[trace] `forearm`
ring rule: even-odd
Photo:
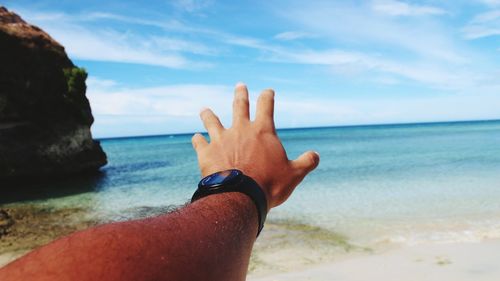
[[[248,196],[240,193],[226,193],[206,197],[171,214],[142,220],[109,224],[87,230],[65,237],[35,251],[21,259],[0,270],[0,280],[176,280],[244,280],[252,247],[257,233],[257,212],[254,204]]]

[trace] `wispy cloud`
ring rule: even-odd
[[[440,8],[432,6],[420,5],[412,4],[405,2],[401,1],[389,0],[377,0],[372,3],[372,8],[377,12],[393,16],[412,16],[435,15],[441,15],[446,13],[446,11]]]
[[[477,39],[491,36],[500,35],[500,9],[496,9],[476,15],[462,30],[463,34],[466,39]]]
[[[115,81],[110,79],[103,79],[92,76],[89,76],[86,81],[86,84],[88,88],[93,89],[101,89],[101,90],[105,89],[109,89],[113,87],[118,86],[118,82]]]
[[[275,39],[288,41],[289,40],[295,40],[299,39],[308,38],[314,37],[314,35],[305,32],[297,31],[286,31],[288,32],[283,32],[275,35],[274,37]]]
[[[170,19],[163,21],[137,18],[104,12],[92,12],[81,14],[70,14],[59,12],[42,12],[19,9],[20,14],[29,21],[41,27],[64,46],[72,58],[87,60],[131,63],[160,66],[179,69],[196,69],[214,66],[202,57],[207,56],[213,56],[227,51],[232,47],[244,47],[267,52],[277,52],[277,47],[260,39],[242,35],[237,35],[214,29],[185,24],[174,19]],[[108,24],[107,21],[122,23],[128,25],[137,25],[157,28],[161,32],[152,32],[144,34],[133,29],[119,30]],[[184,39],[181,37],[192,38],[195,34],[197,41]],[[174,5],[190,5],[189,2],[180,2]],[[99,29],[94,25],[98,23]],[[195,60],[192,56],[198,56]]]
[[[89,76],[88,95],[96,119],[95,130],[102,136],[108,136],[110,132],[105,132],[103,128],[108,127],[107,123],[112,122],[122,127],[128,127],[133,124],[150,122],[150,127],[155,127],[158,122],[172,123],[174,121],[188,124],[185,131],[191,131],[201,128],[199,118],[199,110],[204,107],[211,107],[227,127],[231,125],[231,106],[233,91],[232,87],[225,85],[195,84],[181,84],[133,89],[121,87],[120,83]],[[341,116],[352,116],[360,114],[351,104],[345,104],[341,102],[326,102],[320,99],[312,99],[305,101],[292,93],[284,93],[278,92],[276,107],[279,125],[283,127],[288,127],[306,124],[297,119],[305,118],[309,121],[320,116],[328,115],[330,119],[342,119]],[[251,92],[251,104],[254,109],[258,93]],[[180,126],[175,126],[178,130]]]
[[[169,31],[194,32],[204,32],[202,28],[198,29],[194,29],[177,20],[173,19],[156,20],[140,18],[106,12],[93,11],[82,13],[75,13],[71,14],[55,11],[38,11],[27,9],[23,9],[16,9],[22,16],[30,21],[37,23],[49,23],[57,21],[64,25],[67,24],[78,24],[91,23],[95,22],[100,23],[103,21],[119,22],[132,25],[140,25],[154,27]]]
[[[213,5],[214,1],[212,0],[174,0],[170,2],[177,8],[190,13],[197,12],[201,11]]]
[[[203,130],[198,114],[200,109],[205,106],[212,108],[220,117],[224,125],[231,126],[231,104],[233,89],[230,85],[202,84],[180,84],[134,89],[123,88],[116,82],[90,77],[88,94],[96,121],[93,130],[94,134],[100,137],[129,134],[160,134],[166,132],[190,132]],[[400,98],[360,99],[335,98],[332,94],[325,97],[311,97],[309,93],[293,92],[286,92],[276,89],[276,122],[278,127],[299,127],[313,125],[343,125],[377,123],[405,122],[468,119],[473,118],[494,118],[500,103],[500,98],[495,95],[479,94],[475,96],[452,96],[427,98],[421,97],[408,97],[403,94]],[[251,107],[254,108],[258,92],[250,92]],[[486,100],[488,106],[483,106]]]
[[[385,84],[390,80],[393,84],[400,79],[408,79],[434,88],[458,90],[470,89],[476,84],[489,79],[490,74],[477,74],[469,68],[470,54],[458,48],[448,29],[434,21],[418,20],[401,20],[399,16],[419,16],[443,14],[445,11],[437,7],[390,0],[391,1],[373,1],[361,6],[343,3],[320,2],[304,5],[299,2],[293,2],[277,13],[309,32],[297,31],[286,31],[273,36],[281,41],[287,41],[310,37],[314,34],[320,39],[334,45],[340,43],[353,46],[343,49],[327,47],[306,48],[299,46],[268,42],[264,39],[232,34],[210,28],[189,26],[173,19],[158,21],[99,12],[93,12],[73,17],[63,13],[48,13],[32,12],[27,15],[34,20],[42,22],[44,26],[53,36],[64,44],[72,57],[89,60],[113,61],[165,66],[171,68],[200,68],[211,66],[202,59],[193,59],[192,56],[215,56],[229,46],[250,48],[262,52],[261,61],[330,66],[332,74],[364,75],[368,73],[384,79],[370,79]],[[131,31],[121,32],[111,28],[93,29],[79,23],[107,20],[157,27],[164,31],[174,31],[182,34],[191,33],[197,34],[199,38],[215,38],[210,43],[182,39],[167,35],[138,35]],[[500,11],[495,10],[475,16],[467,30],[467,37],[471,39],[494,34],[499,31],[494,27],[500,16]],[[174,3],[190,9],[203,8],[212,4],[205,2],[180,1]],[[396,51],[397,56],[386,57],[387,49]],[[485,25],[491,27],[479,29]]]
[[[479,1],[487,5],[492,6],[500,6],[500,0],[481,0]]]
[[[210,67],[211,64],[202,60],[192,60],[183,54],[204,55],[212,55],[216,53],[215,49],[209,47],[202,43],[177,38],[170,36],[146,35],[130,30],[120,31],[109,26],[104,25],[99,28],[85,25],[84,22],[109,19],[141,24],[154,25],[161,28],[184,30],[184,26],[175,22],[159,24],[153,21],[144,21],[112,14],[102,13],[94,13],[74,16],[62,13],[49,13],[26,11],[22,10],[20,14],[29,21],[39,25],[64,46],[71,57],[77,59],[155,65],[170,68],[189,69]]]
[[[368,6],[318,1],[313,4],[303,5],[299,0],[276,12],[294,23],[298,27],[318,35],[324,44],[320,47],[304,49],[282,48],[274,48],[272,55],[274,60],[291,63],[316,65],[328,67],[333,75],[347,75],[347,78],[358,77],[365,77],[365,81],[379,82],[383,84],[399,84],[410,81],[429,88],[454,92],[471,94],[478,91],[493,92],[499,89],[500,83],[495,77],[498,73],[497,68],[492,65],[479,53],[471,52],[464,42],[455,38],[453,30],[433,18],[416,19],[415,17],[405,18],[380,15],[380,9],[394,5],[402,10],[391,10],[391,13],[400,15],[405,14],[417,15],[446,13],[426,6],[406,5],[401,6],[401,2],[373,2]],[[498,18],[497,12],[489,12],[476,17],[474,23],[490,22]],[[372,77],[383,77],[382,81]],[[374,7],[378,7],[379,11],[374,11]],[[348,47],[339,48],[339,44]]]
[[[464,54],[457,48],[450,34],[454,34],[446,27],[433,20],[423,20],[413,17],[409,18],[391,17],[383,16],[373,10],[371,5],[355,5],[350,2],[333,2],[323,1],[305,4],[299,1],[295,1],[285,7],[280,9],[277,13],[305,29],[313,32],[324,39],[328,38],[335,44],[347,44],[372,49],[382,49],[386,51],[390,48],[396,50],[398,54],[403,51],[410,55],[442,60],[452,62],[459,62],[464,60]]]
[[[181,68],[200,67],[201,65],[191,62],[180,54],[175,53],[161,52],[157,49],[151,48],[151,45],[155,45],[153,40],[147,41],[133,38],[129,35],[122,34],[112,31],[91,31],[85,28],[74,26],[66,26],[52,27],[46,28],[52,36],[63,44],[71,57],[85,60],[108,61],[126,63],[132,63],[154,65],[162,66],[172,68]],[[140,44],[135,43],[140,42]]]
[[[232,87],[218,85],[188,84],[141,88],[137,89],[124,88],[115,86],[111,88],[98,83],[89,84],[88,90],[88,94],[94,112],[98,115],[116,115],[139,116],[160,116],[183,117],[193,117],[198,116],[199,110],[205,106],[211,106],[223,113],[228,113],[227,108],[230,108],[230,103],[232,95]]]
[[[495,82],[491,79],[497,74],[491,73],[487,75],[474,73],[465,67],[459,67],[455,66],[451,68],[448,66],[430,62],[420,61],[405,61],[403,62],[385,57],[379,54],[371,54],[334,49],[319,51],[311,50],[303,52],[280,53],[275,59],[293,63],[316,65],[321,65],[331,67],[332,73],[349,75],[356,74],[371,74],[375,73],[395,75],[389,78],[385,75],[384,81],[396,82],[398,78],[408,79],[431,87],[458,92],[470,91],[480,85],[484,87],[493,87],[497,89],[500,83]]]
[[[163,36],[151,36],[149,41],[145,44],[148,48],[156,50],[170,51],[174,52],[183,53],[187,53],[199,55],[215,55],[219,53],[219,50],[215,48],[207,46],[208,45],[198,42],[188,41],[180,39],[167,37]]]

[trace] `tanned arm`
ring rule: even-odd
[[[84,230],[62,238],[38,249],[0,269],[0,280],[183,280],[213,280],[226,281],[245,280],[251,251],[258,231],[258,216],[256,206],[247,195],[237,192],[232,192],[207,196],[172,213],[152,218],[108,224]],[[245,85],[237,84],[233,106],[233,123],[231,128],[225,129],[215,114],[209,109],[203,110],[200,115],[210,136],[210,143],[200,134],[195,134],[192,141],[197,154],[202,176],[229,169],[239,169],[256,181],[267,195],[268,210],[283,203],[306,175],[319,164],[318,153],[307,152],[295,160],[289,161],[275,131],[273,118],[274,104],[274,92],[270,90],[263,91],[258,100],[257,111],[255,121],[250,121],[249,112],[248,92]]]

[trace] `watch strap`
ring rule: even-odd
[[[229,185],[222,186],[218,188],[214,189],[208,189],[198,188],[192,197],[191,202],[193,202],[209,195],[230,192],[240,192],[249,196],[255,205],[257,209],[258,217],[258,231],[257,235],[258,237],[263,228],[267,215],[267,202],[266,195],[256,181],[250,177],[243,174],[241,174],[241,179],[238,183]]]
[[[243,174],[243,178],[241,186],[237,191],[244,193],[250,197],[254,203],[257,209],[259,222],[259,226],[257,236],[258,237],[264,226],[265,221],[267,216],[267,210],[268,206],[266,196],[261,188],[255,180]]]

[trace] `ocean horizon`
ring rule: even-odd
[[[276,128],[276,131],[297,130],[317,129],[328,128],[338,128],[361,127],[386,126],[399,126],[403,125],[407,126],[416,125],[425,125],[452,123],[465,123],[488,122],[495,122],[500,121],[500,119],[475,119],[471,120],[461,120],[439,121],[426,121],[402,122],[398,122],[358,124],[334,125],[316,126],[294,127],[282,127]],[[171,136],[192,135],[196,133],[201,133],[207,136],[206,132],[191,131],[193,132],[183,132],[165,133],[157,134],[135,135],[112,136],[106,137],[95,137],[96,140],[108,140],[112,139],[135,138],[141,138],[156,137]]]

